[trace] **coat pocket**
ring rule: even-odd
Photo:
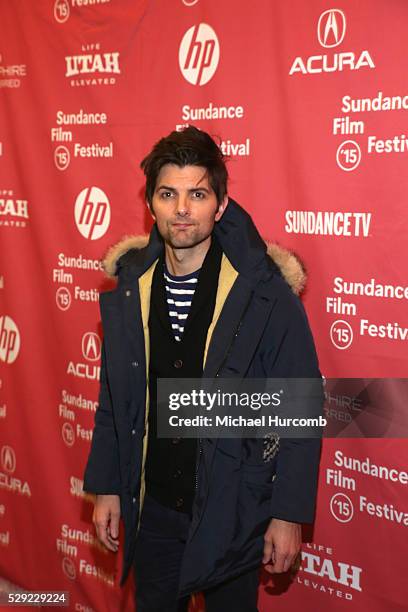
[[[270,508],[273,491],[273,483],[275,472],[275,467],[272,462],[265,464],[247,464],[243,462],[241,465],[241,474],[236,518],[237,518],[234,534],[234,547],[243,551],[247,550],[253,550],[253,545],[257,550],[263,541],[263,536],[268,526],[270,519]],[[258,543],[255,546],[255,539]]]

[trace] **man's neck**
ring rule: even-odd
[[[174,248],[165,242],[165,255],[166,265],[169,273],[175,276],[183,276],[191,273],[201,268],[206,255],[211,245],[211,235],[207,239],[191,248]]]

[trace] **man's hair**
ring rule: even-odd
[[[210,135],[190,125],[181,131],[174,131],[157,142],[151,151],[142,161],[140,165],[146,177],[145,197],[151,207],[158,176],[162,167],[167,164],[173,164],[182,168],[188,165],[206,167],[209,182],[216,196],[219,206],[227,192],[228,172],[225,163],[226,159],[219,147]]]

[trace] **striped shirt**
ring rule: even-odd
[[[200,269],[186,275],[180,276],[175,276],[170,274],[165,263],[163,272],[165,284],[167,302],[170,322],[176,341],[180,341],[190,309],[195,290],[197,286]]]

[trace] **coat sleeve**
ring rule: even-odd
[[[280,440],[271,506],[271,517],[298,523],[312,523],[314,519],[321,445],[321,438],[281,438]],[[268,337],[269,343],[264,355],[264,366],[268,377],[279,378],[315,378],[322,379],[312,335],[304,308],[299,298],[288,289],[278,301],[277,306],[271,317],[272,335]],[[318,401],[311,402],[313,413],[309,416],[316,416],[323,413],[323,383]]]
[[[83,490],[90,493],[97,494],[120,494],[120,476],[118,443],[116,429],[114,423],[111,394],[107,377],[105,348],[103,341],[102,348],[99,399],[99,404],[95,414],[95,422],[90,452],[85,470]]]

